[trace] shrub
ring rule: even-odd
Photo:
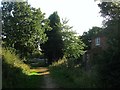
[[[55,78],[57,83],[60,85],[62,86],[60,87],[67,88],[95,88],[99,87],[99,81],[98,76],[96,71],[95,73],[95,70],[87,72],[83,70],[80,66],[78,67],[67,67],[64,65],[66,64],[61,61],[65,61],[63,60],[60,61],[62,62],[59,61],[52,64],[54,65],[50,66],[51,75]]]

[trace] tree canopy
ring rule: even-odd
[[[120,44],[119,46],[120,42],[120,34],[119,36],[120,32],[120,3],[108,2],[104,2],[100,4],[99,5],[99,6],[101,10],[101,15],[105,18],[104,29],[107,32],[106,37],[107,35],[108,48],[105,53],[104,52],[100,61],[101,62],[102,60],[102,64],[101,65],[99,65],[103,67],[99,68],[101,77],[102,77],[103,82],[103,86],[111,88],[109,87],[120,87],[119,85],[120,83],[120,76],[119,78],[120,72],[119,73],[120,69]]]
[[[85,46],[85,45],[75,31],[73,31],[71,26],[67,25],[67,24],[69,20],[66,19],[62,21],[62,26],[63,28],[62,33],[62,37],[64,44],[64,50],[63,48],[64,52],[64,55],[66,55],[66,57],[71,58],[72,57],[76,59],[79,57],[81,57],[79,56],[83,54],[83,50]]]
[[[40,8],[38,9],[36,9],[32,7],[25,2],[3,2],[2,5],[2,13],[3,29],[3,35],[7,37],[2,40],[6,43],[7,46],[12,47],[18,50],[21,54],[21,55],[26,56],[29,52],[29,54],[33,52],[38,49],[38,43],[44,43],[47,39],[46,34],[44,32],[47,30],[49,30],[48,21],[44,16],[44,13],[41,12]]]
[[[63,55],[63,44],[61,32],[62,28],[61,30],[61,25],[60,18],[57,13],[58,12],[54,12],[54,13],[50,15],[48,19],[50,20],[49,24],[52,29],[51,31],[47,31],[45,32],[47,35],[48,39],[46,43],[42,45],[43,47],[43,51],[45,54],[45,56],[50,60],[47,62],[52,63],[53,61],[57,61],[60,57],[61,59]]]

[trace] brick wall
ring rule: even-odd
[[[97,46],[96,47],[95,40],[97,37],[95,37],[90,41],[92,41],[91,44],[91,49],[97,48],[100,47],[104,50],[107,48],[107,41],[105,36],[98,36],[100,39],[100,44],[101,45]]]
[[[91,68],[91,64],[90,63],[92,59],[93,61],[94,56],[96,56],[100,54],[100,52],[101,54],[103,50],[106,50],[107,46],[107,38],[103,35],[99,35],[97,36],[93,38],[92,37],[91,44],[91,48],[92,49],[88,50],[87,51],[83,56],[83,60],[85,64],[85,70],[90,70]],[[96,46],[95,44],[95,40],[98,36],[100,39],[100,45]],[[97,59],[96,58],[96,60],[97,60]]]

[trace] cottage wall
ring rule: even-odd
[[[97,46],[96,47],[95,40],[97,37],[92,39],[91,42],[92,40],[91,45],[91,49],[95,49],[96,48],[101,47],[102,50],[105,50],[107,48],[107,44],[106,37],[104,36],[98,36],[100,39],[100,44],[101,45]]]
[[[107,46],[107,38],[105,36],[101,35],[97,35],[96,37],[92,38],[91,43],[91,49],[87,51],[84,55],[83,60],[85,63],[85,70],[90,70],[91,68],[91,63],[90,65],[91,59],[92,61],[94,57],[98,55],[104,50],[106,50]],[[100,45],[97,45],[96,47],[95,39],[99,37],[100,39]],[[97,61],[97,58],[96,59]]]

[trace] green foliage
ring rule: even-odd
[[[83,55],[84,51],[83,50],[85,46],[85,45],[79,37],[76,32],[72,30],[72,26],[71,28],[68,24],[67,26],[68,20],[67,21],[66,19],[62,21],[62,36],[64,47],[63,49],[64,55],[67,59],[68,66],[70,67],[75,66],[75,60],[76,62],[78,58],[82,56],[80,55]]]
[[[95,58],[94,57],[91,63],[92,65],[92,70],[95,72],[97,72],[98,77],[100,81],[100,83],[99,81],[100,87],[107,88],[119,88],[120,80],[119,76],[120,74],[119,70],[120,71],[119,67],[120,69],[119,63],[120,65],[120,59],[117,58],[119,57],[117,53],[116,54],[115,51],[113,55],[113,51],[112,52],[109,48],[108,50],[101,52],[99,56],[98,54]],[[96,59],[97,57],[97,61]]]
[[[104,26],[107,33],[108,41],[108,42],[110,49],[116,52],[120,52],[119,48],[120,48],[119,44],[120,40],[120,34],[119,36],[120,32],[119,30],[120,28],[120,3],[114,3],[111,2],[107,3],[103,3],[99,4],[99,6],[101,9],[101,11],[100,11],[102,15],[105,19],[105,21]]]
[[[62,35],[64,46],[63,51],[64,49],[64,55],[68,58],[73,58],[77,59],[79,56],[83,54],[83,50],[85,46],[85,45],[79,37],[76,32],[72,30],[72,26],[71,28],[68,24],[67,26],[68,20],[64,19],[66,20],[63,20],[63,25],[62,23],[63,26]]]
[[[119,13],[120,15],[120,3],[114,2],[104,2],[100,4],[97,5],[100,7],[101,11],[100,11],[102,16],[106,19],[108,20],[113,19],[119,19],[120,18]]]
[[[120,24],[120,10],[119,10],[120,8],[119,3],[106,2],[102,2],[104,3],[99,4],[99,6],[101,9],[101,11],[100,11],[103,17],[105,17],[104,30],[106,31],[106,35],[108,44],[108,49],[104,52],[102,53],[98,56],[97,57],[98,59],[94,68],[95,68],[97,72],[98,70],[98,74],[101,80],[101,87],[110,88],[116,88],[120,87],[119,84],[120,86],[120,77],[119,79],[120,71],[120,44],[119,46],[120,38],[120,34],[119,36],[120,32],[119,33],[120,26],[119,28]]]
[[[21,59],[20,61],[20,59],[13,51],[13,50],[6,48],[8,49],[2,48],[0,48],[0,52],[3,52],[1,53],[0,54],[1,57],[2,55],[2,87],[5,88],[39,88],[40,86],[40,79],[42,83],[42,79],[39,75],[38,77],[36,76],[28,76],[29,73],[30,75],[30,70],[29,66],[23,63]]]
[[[56,66],[52,66],[50,67],[51,75],[54,79],[55,77],[56,83],[57,83],[61,86],[59,87],[66,88],[95,88],[99,87],[99,80],[97,75],[96,72],[86,72],[79,68],[70,68],[62,67],[64,66],[60,64]]]
[[[84,42],[87,47],[85,47],[85,50],[91,49],[91,41],[92,37],[96,36],[96,35],[102,31],[103,29],[99,27],[92,27],[93,28],[88,31],[89,32],[84,32],[82,36],[81,37],[82,41]]]
[[[48,39],[46,43],[42,45],[43,47],[42,48],[45,55],[48,59],[48,63],[51,64],[52,62],[57,60],[63,56],[63,49],[62,51],[63,47],[63,43],[61,33],[61,27],[60,18],[57,13],[58,12],[55,12],[49,16],[50,23],[49,24],[52,29],[51,31],[46,31],[46,32]]]
[[[24,64],[21,59],[20,59],[18,55],[14,54],[16,53],[11,50],[7,48],[8,49],[3,48],[1,49],[2,51],[1,55],[3,59],[3,63],[4,62],[11,65],[11,67],[21,68],[19,69],[21,69],[23,73],[28,74],[30,69],[28,65]]]
[[[40,43],[44,43],[47,39],[46,34],[44,33],[45,31],[50,29],[48,25],[48,20],[44,18],[44,13],[41,12],[40,8],[38,9],[36,9],[32,7],[25,2],[16,2],[8,3],[10,2],[6,2],[2,3],[2,9],[3,31],[3,35],[7,37],[3,39],[5,41],[6,45],[10,47],[14,47],[17,51],[18,49],[18,53],[20,53],[22,57],[30,55],[37,49],[38,49],[38,44]]]

